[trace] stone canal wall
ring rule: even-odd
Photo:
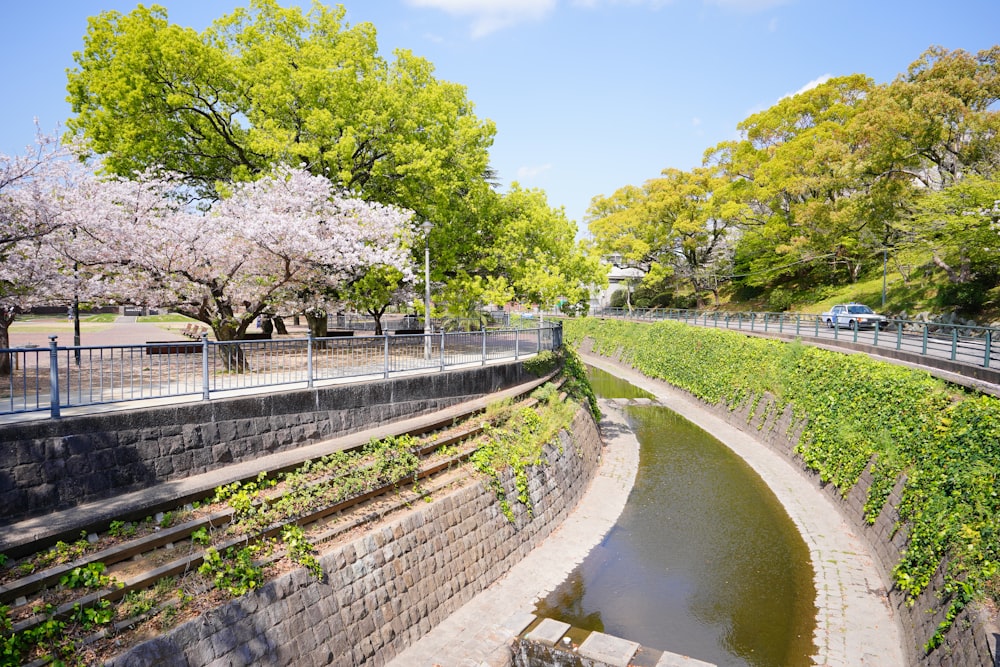
[[[33,422],[0,425],[0,525],[107,498],[298,447],[400,419],[429,413],[535,379],[524,371],[521,363],[507,363],[433,374],[224,399]]]
[[[287,574],[242,597],[124,653],[107,664],[117,667],[215,665],[382,665],[508,571],[557,527],[583,495],[599,464],[602,442],[590,413],[580,409],[572,425],[572,435],[562,433],[560,446],[547,446],[546,455],[549,464],[532,468],[529,483],[533,512],[515,503],[515,522],[505,519],[495,495],[479,481],[411,510],[407,515],[325,554],[320,559],[324,574],[322,581],[301,570]],[[512,478],[505,480],[509,493],[514,493]]]
[[[766,396],[754,404],[749,400],[731,411],[724,406],[704,404],[708,409],[733,426],[752,434],[755,438],[793,463],[827,495],[856,532],[864,537],[882,575],[882,582],[889,595],[889,601],[902,629],[908,664],[923,667],[949,667],[994,666],[993,650],[990,645],[995,629],[989,627],[986,615],[967,607],[952,624],[941,646],[928,654],[924,648],[944,620],[947,607],[941,600],[946,597],[941,567],[930,584],[911,606],[902,591],[893,585],[892,571],[906,545],[907,531],[905,524],[900,525],[899,507],[905,478],[899,478],[874,525],[864,519],[864,507],[872,480],[870,463],[854,487],[844,497],[834,485],[824,483],[817,472],[808,469],[800,456],[793,451],[805,424],[794,422],[790,407],[780,413],[773,407],[774,397]]]

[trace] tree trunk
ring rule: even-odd
[[[9,328],[15,317],[12,312],[9,316],[6,312],[0,311],[0,349],[6,349],[10,348],[9,335]],[[0,376],[7,377],[11,375],[12,371],[12,353],[2,352],[0,355]]]
[[[314,338],[320,338],[327,337],[328,333],[327,314],[322,312],[306,312],[305,314],[309,331]]]
[[[216,346],[218,354],[226,371],[233,373],[243,373],[250,370],[250,364],[242,347],[236,342],[241,338],[252,319],[245,319],[245,321],[238,323],[233,320],[225,320],[212,328],[217,342],[225,344]]]
[[[374,336],[383,336],[383,330],[381,320],[381,318],[388,306],[385,306],[379,309],[368,309],[368,313],[373,317],[375,325],[375,329]]]
[[[282,335],[287,335],[288,331],[286,326],[282,317],[277,315],[271,318],[277,334]]]
[[[933,263],[944,271],[948,277],[950,282],[954,284],[957,284],[961,282],[960,276],[954,269],[935,253],[932,256]]]

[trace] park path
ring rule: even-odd
[[[137,322],[135,316],[119,316],[113,324],[90,330],[85,327],[81,332],[81,345],[88,346],[123,345],[141,344],[152,341],[188,340],[177,331],[169,331],[155,324]],[[48,346],[50,334],[58,335],[57,343],[61,346],[73,345],[72,323],[68,320],[53,320],[53,327],[49,330],[36,329],[35,324],[30,331],[18,331],[16,325],[10,334],[11,347],[21,347],[29,345]]]

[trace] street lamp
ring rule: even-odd
[[[424,329],[425,355],[425,359],[430,359],[431,309],[430,295],[429,240],[429,235],[433,225],[429,220],[425,220],[421,226],[425,239],[425,306]]]

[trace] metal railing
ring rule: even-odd
[[[204,335],[200,340],[105,346],[59,346],[57,336],[49,336],[50,346],[0,349],[0,359],[8,363],[9,374],[0,376],[0,415],[46,411],[56,419],[65,408],[154,399],[193,396],[206,400],[235,391],[297,385],[312,387],[318,382],[388,378],[395,374],[444,371],[448,368],[530,356],[542,351],[559,349],[562,344],[562,324],[547,322],[532,328],[414,334],[289,338],[213,342]]]
[[[892,349],[983,368],[1000,368],[1000,350],[995,349],[993,341],[1000,332],[997,328],[964,325],[944,322],[920,321],[889,318],[883,328],[873,327],[855,328],[829,325],[820,315],[812,314],[757,312],[728,312],[680,309],[619,309],[605,308],[591,313],[596,317],[611,317],[652,321],[673,320],[695,325],[740,330],[758,333],[771,333],[826,341],[860,343],[887,350]]]

